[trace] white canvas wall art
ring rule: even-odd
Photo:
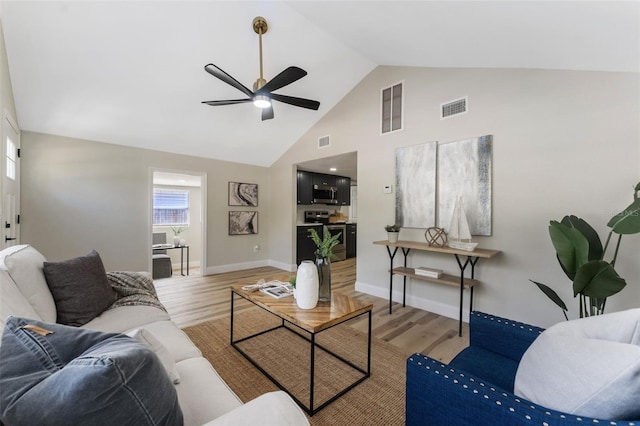
[[[396,223],[402,227],[411,228],[426,228],[435,225],[436,203],[436,169],[437,141],[396,149]]]
[[[438,147],[438,226],[447,229],[449,225],[457,197],[461,197],[462,203],[469,225],[469,229],[472,235],[483,236],[490,236],[492,232],[492,134],[481,137],[465,140],[441,144]]]

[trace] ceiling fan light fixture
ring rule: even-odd
[[[267,108],[271,106],[271,101],[269,97],[265,95],[255,95],[253,98],[253,103],[256,107],[261,108]]]
[[[253,29],[259,36],[259,49],[260,75],[253,85],[252,91],[219,67],[211,63],[205,65],[205,71],[227,84],[242,92],[246,97],[239,99],[205,101],[201,102],[210,106],[231,105],[251,102],[257,107],[261,109],[261,121],[274,119],[272,101],[276,101],[302,108],[317,110],[321,104],[317,101],[303,98],[288,96],[272,92],[297,81],[307,75],[307,71],[291,65],[267,82],[263,77],[262,36],[268,31],[268,26],[264,17],[256,17],[253,21]]]

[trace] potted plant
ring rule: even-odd
[[[550,221],[549,232],[560,265],[567,276],[573,283],[573,296],[579,298],[579,313],[581,318],[589,316],[603,314],[607,298],[621,291],[626,285],[626,281],[620,277],[614,268],[623,235],[640,233],[640,182],[634,188],[633,201],[626,209],[612,217],[607,224],[610,229],[604,248],[596,231],[584,220],[575,216],[566,216],[560,221]],[[568,310],[566,305],[555,291],[546,285],[531,280],[557,305],[561,308],[566,319]],[[609,262],[604,259],[614,233],[618,235],[613,255]]]
[[[400,228],[401,227],[396,224],[392,224],[394,225],[387,225],[386,224],[385,229],[387,232],[388,237],[388,241],[392,243],[396,243],[398,241],[399,231],[400,233]]]
[[[333,248],[338,245],[341,232],[332,235],[326,226],[323,226],[323,237],[321,238],[313,227],[309,229],[311,237],[317,248],[315,252],[316,258],[316,265],[318,269],[319,287],[319,292],[318,301],[331,301],[331,282],[330,261],[337,258],[333,252]]]

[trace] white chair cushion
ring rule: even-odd
[[[561,323],[547,329],[536,339],[523,356],[516,373],[514,394],[546,407],[571,414],[611,420],[630,420],[640,418],[640,405],[637,400],[640,393],[640,309],[631,310]]]
[[[26,245],[12,247],[11,249],[3,251],[4,257],[4,263],[8,272],[20,291],[29,302],[42,321],[55,323],[57,318],[55,302],[46,281],[43,270],[43,264],[46,260],[43,255],[31,246]]]

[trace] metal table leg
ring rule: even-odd
[[[392,254],[390,247],[386,246],[387,251],[390,258],[390,268],[389,272],[390,276],[390,284],[389,282],[390,287],[389,306],[389,313],[391,316],[392,312],[392,298],[393,276],[393,261],[399,247],[395,247]]]

